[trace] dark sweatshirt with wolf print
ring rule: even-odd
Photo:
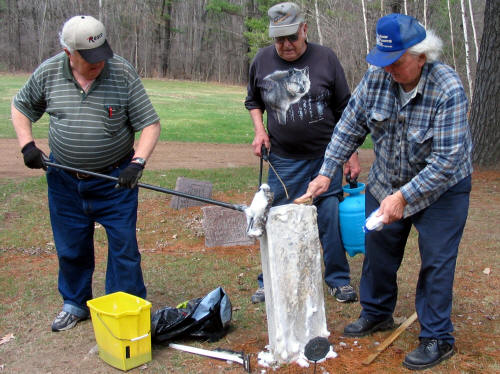
[[[342,67],[335,53],[330,49],[314,43],[308,43],[305,53],[297,60],[289,62],[280,58],[273,45],[260,49],[250,67],[245,107],[249,110],[260,109],[267,112],[267,130],[270,138],[272,152],[282,157],[294,159],[315,159],[323,157],[335,125],[339,119],[350,97],[350,93]]]

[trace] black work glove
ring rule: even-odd
[[[47,171],[47,167],[43,161],[48,159],[44,152],[37,147],[36,146],[34,141],[31,141],[24,146],[21,151],[23,155],[25,165],[30,168],[34,169],[38,169],[42,168]]]
[[[143,166],[137,163],[131,162],[126,168],[122,170],[118,178],[118,187],[124,187],[132,189],[136,187],[138,182],[142,175]]]

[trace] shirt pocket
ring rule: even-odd
[[[104,128],[107,133],[112,136],[117,134],[126,124],[127,120],[125,109],[123,105],[116,103],[106,103],[103,108],[105,113],[104,118]]]
[[[372,111],[369,115],[367,124],[370,131],[371,138],[373,143],[377,145],[381,145],[388,137],[387,133],[390,125],[390,113],[383,111]]]
[[[417,170],[421,170],[428,162],[432,150],[433,132],[433,127],[420,124],[412,124],[410,121],[407,134],[408,146],[408,155],[409,163],[417,168]]]

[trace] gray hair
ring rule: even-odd
[[[419,43],[409,48],[408,51],[411,54],[416,55],[425,54],[427,62],[433,62],[438,60],[440,55],[442,51],[443,42],[436,34],[433,30],[426,30],[426,38]]]
[[[60,32],[59,33],[59,42],[63,49],[67,49],[72,55],[74,51],[74,50],[68,46],[63,37],[63,32],[66,26],[70,19],[68,19],[64,24]]]

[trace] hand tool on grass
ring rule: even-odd
[[[251,236],[255,237],[261,235],[265,229],[265,224],[270,205],[273,197],[267,184],[262,185],[249,207],[239,204],[233,204],[190,194],[165,188],[144,183],[138,183],[137,186],[143,188],[165,193],[195,200],[209,204],[239,211],[245,213],[248,222],[247,233]],[[84,175],[87,175],[117,182],[119,178],[108,175],[62,165],[44,159],[45,165]]]
[[[411,316],[402,323],[394,332],[377,347],[375,352],[369,355],[362,363],[364,365],[368,365],[372,363],[377,357],[381,353],[405,330],[417,319],[417,314],[415,311]]]
[[[242,352],[237,352],[221,350],[217,351],[218,350],[213,351],[190,346],[172,343],[171,342],[168,346],[174,349],[195,354],[217,359],[234,362],[242,365],[249,374],[251,372],[250,365],[250,359],[249,355]]]

